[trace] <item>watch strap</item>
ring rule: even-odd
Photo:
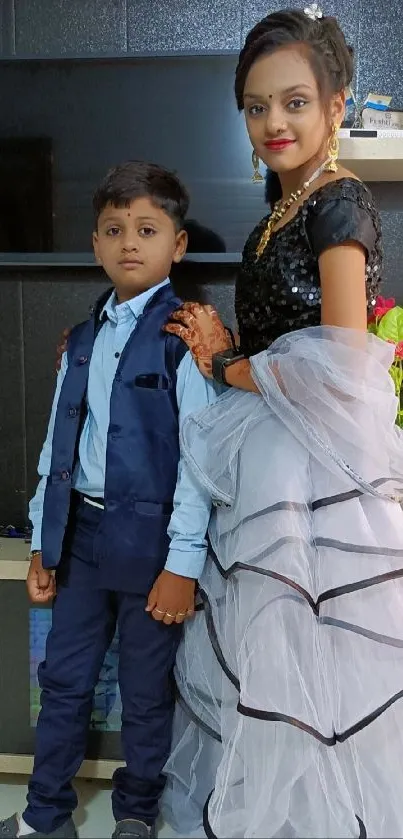
[[[214,354],[212,358],[212,371],[214,380],[223,385],[227,385],[226,377],[225,374],[226,368],[244,359],[246,357],[237,350],[229,349],[219,353]]]

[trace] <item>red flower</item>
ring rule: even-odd
[[[377,296],[373,312],[375,318],[381,318],[390,310],[395,307],[395,299],[393,298],[386,299],[381,296]]]
[[[396,344],[395,353],[395,358],[399,359],[403,359],[403,341],[400,341],[400,342]]]

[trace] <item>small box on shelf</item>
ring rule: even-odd
[[[403,181],[403,130],[387,130],[343,128],[339,130],[340,148],[339,158],[345,167],[349,169],[363,181]]]

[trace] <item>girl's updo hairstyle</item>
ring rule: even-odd
[[[235,78],[235,93],[238,109],[243,111],[244,103],[243,98],[246,79],[249,72],[256,60],[279,49],[299,45],[303,47],[317,82],[320,97],[326,109],[332,95],[342,91],[351,84],[354,68],[353,49],[347,45],[344,35],[334,17],[311,18],[301,10],[282,10],[268,15],[252,28],[247,37],[243,48],[240,53]],[[274,193],[268,195],[270,203],[277,199]],[[273,187],[278,179],[273,179]]]
[[[255,61],[265,55],[271,54],[277,49],[299,44],[304,46],[322,98],[325,102],[333,94],[342,91],[351,83],[354,69],[352,48],[347,45],[344,35],[335,18],[327,17],[312,19],[301,10],[285,10],[268,15],[257,24],[249,33],[239,57],[235,79],[235,93],[239,111],[243,110],[243,97],[246,78]]]

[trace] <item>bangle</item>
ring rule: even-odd
[[[41,550],[31,550],[29,554],[29,558],[30,560],[34,558],[35,556],[43,554]]]

